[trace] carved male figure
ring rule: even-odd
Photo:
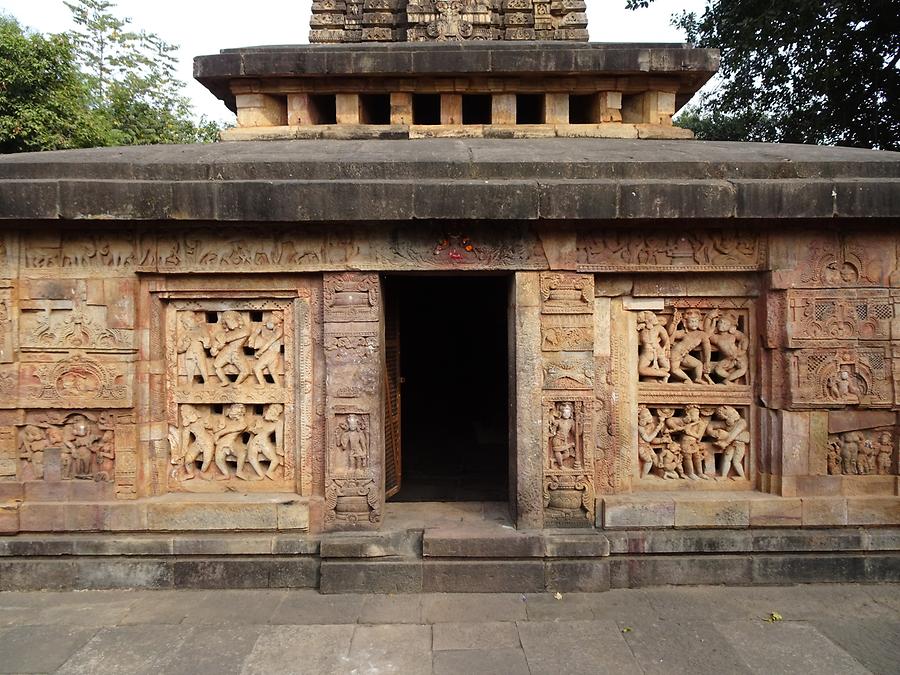
[[[722,427],[711,430],[710,435],[717,439],[715,445],[724,451],[721,470],[721,478],[729,477],[730,469],[733,468],[738,477],[731,476],[732,480],[745,477],[743,461],[750,438],[747,423],[736,409],[730,406],[722,406],[716,409],[715,417],[723,423]]]
[[[861,391],[848,370],[842,369],[835,375],[830,378],[827,384],[830,395],[836,399],[846,401],[852,401],[856,400]]]
[[[749,340],[745,334],[737,328],[737,315],[730,313],[722,313],[717,308],[708,314],[705,321],[705,327],[708,334],[710,344],[718,350],[721,358],[716,362],[713,372],[727,384],[734,382],[746,375],[749,365],[748,356]]]
[[[43,450],[49,446],[45,438],[44,430],[37,426],[33,425],[27,425],[22,432],[23,436],[19,449],[19,459],[26,465],[30,465],[32,474],[35,479],[41,479],[43,476]]]
[[[209,379],[206,350],[211,347],[209,337],[205,329],[203,315],[199,313],[181,313],[181,331],[177,345],[177,353],[184,354],[185,374],[189,383],[193,383],[195,377],[200,377],[204,385]]]
[[[641,311],[637,317],[637,324],[639,347],[638,367],[639,373],[642,377],[660,378],[662,382],[669,382],[671,364],[669,358],[670,341],[668,333],[654,313],[650,311]]]
[[[234,384],[239,385],[249,376],[251,371],[243,350],[246,340],[249,336],[249,332],[240,313],[235,311],[225,311],[222,315],[220,329],[212,335],[211,354],[215,357],[214,364],[215,373],[224,387],[231,383],[224,368],[231,366],[238,370],[237,377]]]
[[[841,442],[832,440],[828,444],[826,460],[827,464],[827,470],[829,475],[841,475]]]
[[[247,459],[260,478],[274,479],[276,470],[281,465],[281,458],[284,454],[283,437],[283,426],[282,422],[283,406],[279,404],[270,404],[265,411],[262,420],[257,420],[249,430],[253,435],[247,446]],[[268,469],[264,472],[259,462],[260,455],[270,463]]]
[[[709,479],[704,470],[703,464],[706,454],[700,443],[707,430],[710,419],[701,416],[699,407],[693,405],[686,407],[684,418],[671,417],[666,422],[667,428],[671,431],[681,431],[680,445],[684,470],[687,477],[693,480]]]
[[[277,364],[280,357],[284,334],[283,329],[283,320],[280,313],[273,312],[265,324],[255,329],[250,341],[250,346],[256,350],[255,356],[256,360],[253,370],[258,384],[262,385],[266,383],[264,376],[265,372],[269,373],[277,386],[278,384]]]
[[[246,480],[242,473],[248,450],[243,446],[241,436],[247,430],[246,411],[244,404],[232,404],[227,409],[224,419],[221,419],[218,428],[214,431],[215,451],[215,464],[221,473],[220,480],[232,478],[226,462],[227,458],[233,458],[237,461],[236,476],[241,479]]]
[[[358,416],[350,414],[346,420],[346,429],[341,433],[339,441],[339,446],[342,451],[348,453],[348,462],[350,470],[358,470],[367,468],[368,464],[368,442],[364,431],[360,429]]]
[[[714,384],[709,375],[711,360],[711,347],[708,333],[703,329],[701,313],[695,309],[690,309],[682,315],[677,309],[668,328],[671,340],[671,350],[670,354],[672,375],[684,382],[705,383]],[[697,349],[701,350],[702,361],[690,353]],[[692,376],[687,375],[684,369],[691,370]],[[683,319],[683,329],[677,328]]]
[[[212,426],[208,418],[202,417],[193,405],[183,405],[181,408],[183,441],[181,446],[185,449],[183,464],[187,480],[195,477],[195,463],[199,457],[201,460],[200,474],[204,474],[209,468],[214,458],[216,442],[211,432]],[[193,442],[189,442],[192,436]]]
[[[660,464],[659,457],[651,445],[665,426],[665,416],[660,412],[660,421],[657,423],[648,408],[641,406],[639,410],[639,420],[638,431],[639,435],[638,450],[641,467],[641,477],[646,479],[652,469]]]
[[[574,409],[571,403],[561,403],[558,408],[558,412],[552,416],[550,423],[551,449],[552,456],[551,461],[551,469],[554,464],[561,469],[565,468],[564,462],[569,458],[575,458],[577,463],[576,453]]]

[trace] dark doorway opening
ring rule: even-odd
[[[509,279],[501,276],[450,277],[393,276],[385,280],[386,312],[396,312],[400,368],[400,451],[401,488],[391,501],[507,501],[508,492],[508,323],[507,314]]]

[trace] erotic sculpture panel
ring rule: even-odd
[[[228,480],[233,477],[245,481],[275,480],[282,477],[284,460],[284,407],[280,404],[250,406],[239,403],[224,405],[203,406],[187,404],[180,406],[180,424],[169,440],[172,451],[172,462],[176,476],[181,479]]]
[[[60,478],[64,480],[91,480],[101,482],[113,482],[115,477],[116,451],[114,425],[105,415],[82,412],[68,414],[50,413],[31,418],[27,424],[18,428],[18,445],[19,479],[24,480],[44,480],[44,452],[52,447],[60,449],[61,467]]]
[[[850,476],[861,475],[893,475],[896,471],[894,434],[889,430],[850,431],[829,436],[827,452],[827,467],[829,475],[846,475]]]
[[[638,371],[641,382],[698,384],[717,385],[747,384],[750,342],[746,331],[747,315],[729,310],[711,309],[705,312],[692,308],[682,311],[676,308],[670,315],[660,315],[651,311],[641,311],[637,317],[638,345]]]
[[[745,410],[726,405],[707,407],[690,405],[681,408],[671,407],[649,408],[641,405],[638,415],[638,450],[641,478],[655,477],[666,480],[675,479],[701,480],[722,479],[742,480],[746,478],[750,433]]]

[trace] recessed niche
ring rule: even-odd
[[[417,125],[440,125],[441,119],[441,98],[439,94],[415,94],[413,97],[413,122]]]
[[[488,125],[492,123],[492,97],[488,94],[471,94],[462,96],[463,118],[463,125]]]
[[[516,97],[516,124],[541,124],[545,123],[545,97],[541,94],[518,94]]]

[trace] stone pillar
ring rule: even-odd
[[[391,125],[409,125],[413,124],[413,109],[412,94],[408,92],[395,92],[391,94]]]
[[[540,388],[542,375],[541,350],[540,275],[535,272],[521,272],[515,274],[511,300],[510,355],[514,363],[510,371],[510,398],[515,408],[510,417],[510,451],[514,454],[510,462],[510,489],[515,493],[510,495],[518,529],[533,529],[543,527],[542,483],[543,477],[543,443]]]
[[[264,94],[236,94],[236,99],[238,127],[254,127],[283,126],[287,124],[287,104],[285,98]]]
[[[346,124],[357,125],[361,123],[360,106],[359,94],[336,94],[336,120],[338,124]]]
[[[568,93],[552,93],[546,94],[545,101],[545,122],[548,124],[569,124],[570,116],[570,99]]]
[[[461,125],[463,121],[462,96],[458,94],[446,94],[441,94],[441,124],[447,126]]]
[[[494,94],[492,98],[492,124],[497,125],[516,125],[516,120],[517,102],[515,94]]]
[[[383,330],[380,283],[377,274],[350,273],[326,273],[324,280],[324,340],[326,362],[325,527],[331,530],[377,527],[381,521],[384,501],[383,446],[382,359]]]

